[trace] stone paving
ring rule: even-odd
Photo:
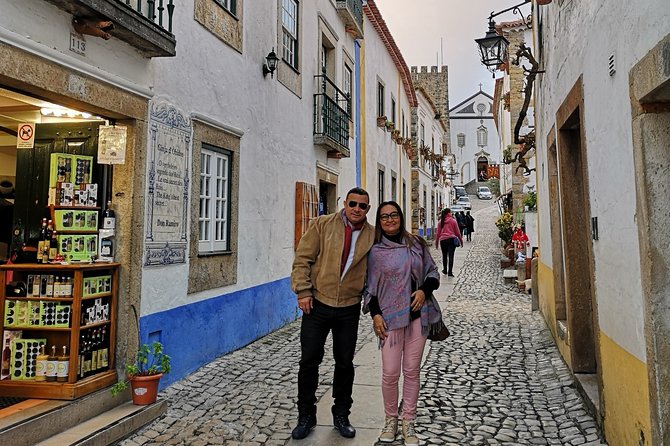
[[[422,371],[422,387],[418,410],[417,429],[422,445],[603,445],[596,423],[587,410],[540,314],[530,310],[530,296],[517,291],[513,285],[504,283],[499,265],[499,241],[493,221],[497,216],[496,206],[490,206],[477,213],[477,229],[460,270],[456,270],[452,294],[446,298],[445,313],[452,335],[445,343],[429,343]],[[118,444],[122,446],[153,445],[183,445],[196,446],[219,445],[239,446],[284,445],[290,442],[290,433],[297,416],[295,409],[299,352],[299,320],[237,351],[217,359],[160,394],[170,404],[167,414]],[[327,354],[322,365],[318,399],[330,390],[333,365],[332,357]],[[375,341],[369,324],[362,322],[359,331],[359,347]],[[360,439],[346,440],[346,444],[359,445]],[[439,262],[441,256],[436,250],[435,259]],[[393,445],[403,445],[399,438]]]

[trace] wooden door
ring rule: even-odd
[[[47,208],[50,170],[50,153],[63,153],[97,157],[97,147],[99,122],[79,122],[70,123],[36,124],[34,149],[17,149],[16,184],[15,208],[14,215],[14,227],[19,226],[23,228],[22,238],[18,242],[36,246],[42,218],[49,218],[49,213]],[[99,184],[98,199],[98,205],[104,205],[108,196],[107,190],[101,183],[105,166],[99,166],[94,162],[92,181]]]

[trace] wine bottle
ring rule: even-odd
[[[58,254],[58,250],[57,231],[53,229],[52,233],[49,246],[49,261],[52,262],[54,261]]]
[[[46,381],[47,369],[49,355],[45,351],[45,346],[43,343],[40,347],[40,354],[36,358],[36,370],[35,381]]]
[[[77,367],[77,375],[78,379],[80,379],[84,377],[83,372],[83,364],[84,360],[83,356],[84,346],[84,334],[80,332],[79,343],[78,355],[77,362],[78,360]]]
[[[97,373],[99,367],[98,364],[98,329],[94,329],[92,332],[91,353],[91,374]]]
[[[101,348],[99,356],[99,360],[101,361],[101,368],[106,371],[109,367],[109,352],[107,336],[106,327],[102,327],[101,344]]]
[[[67,345],[62,347],[63,352],[61,356],[58,357],[57,364],[57,382],[67,382],[68,378],[69,368],[69,358],[67,355]]]
[[[57,375],[57,367],[58,357],[56,351],[56,346],[53,344],[51,353],[48,357],[47,362],[46,381],[51,382],[56,381]]]
[[[116,219],[114,210],[111,208],[112,202],[108,201],[105,209],[103,213],[103,224],[102,229],[108,229],[115,230],[115,221]]]
[[[86,338],[85,344],[84,361],[84,376],[86,377],[91,374],[91,365],[92,355],[91,348],[90,333],[87,333]]]
[[[10,345],[5,345],[5,346],[2,353],[2,362],[1,369],[0,373],[5,377],[9,377],[10,373],[11,354],[11,350],[9,346]]]
[[[47,218],[42,218],[40,233],[37,249],[37,258],[36,263],[43,263],[43,254],[45,241],[47,240]]]

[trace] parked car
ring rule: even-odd
[[[477,197],[480,199],[493,199],[492,194],[489,188],[485,186],[479,186],[477,190]]]
[[[462,196],[468,195],[466,190],[465,187],[461,186],[455,186],[454,188],[455,196],[456,200]]]
[[[453,216],[456,212],[466,211],[465,210],[465,209],[462,205],[458,204],[455,204],[450,207],[450,209]]]
[[[471,202],[469,196],[463,196],[459,197],[456,204],[461,205],[464,209],[469,210],[473,209],[472,208]]]

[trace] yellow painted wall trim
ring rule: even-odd
[[[553,269],[540,261],[538,263],[538,296],[540,310],[560,352],[566,363],[571,366],[571,357],[568,337],[564,340],[560,338],[558,334],[555,307],[556,298],[555,294]]]
[[[621,347],[601,331],[600,336],[601,368],[603,383],[603,420],[605,434],[608,444],[612,446],[651,445],[651,429],[649,391],[647,365]],[[644,436],[644,444],[639,440]]]

